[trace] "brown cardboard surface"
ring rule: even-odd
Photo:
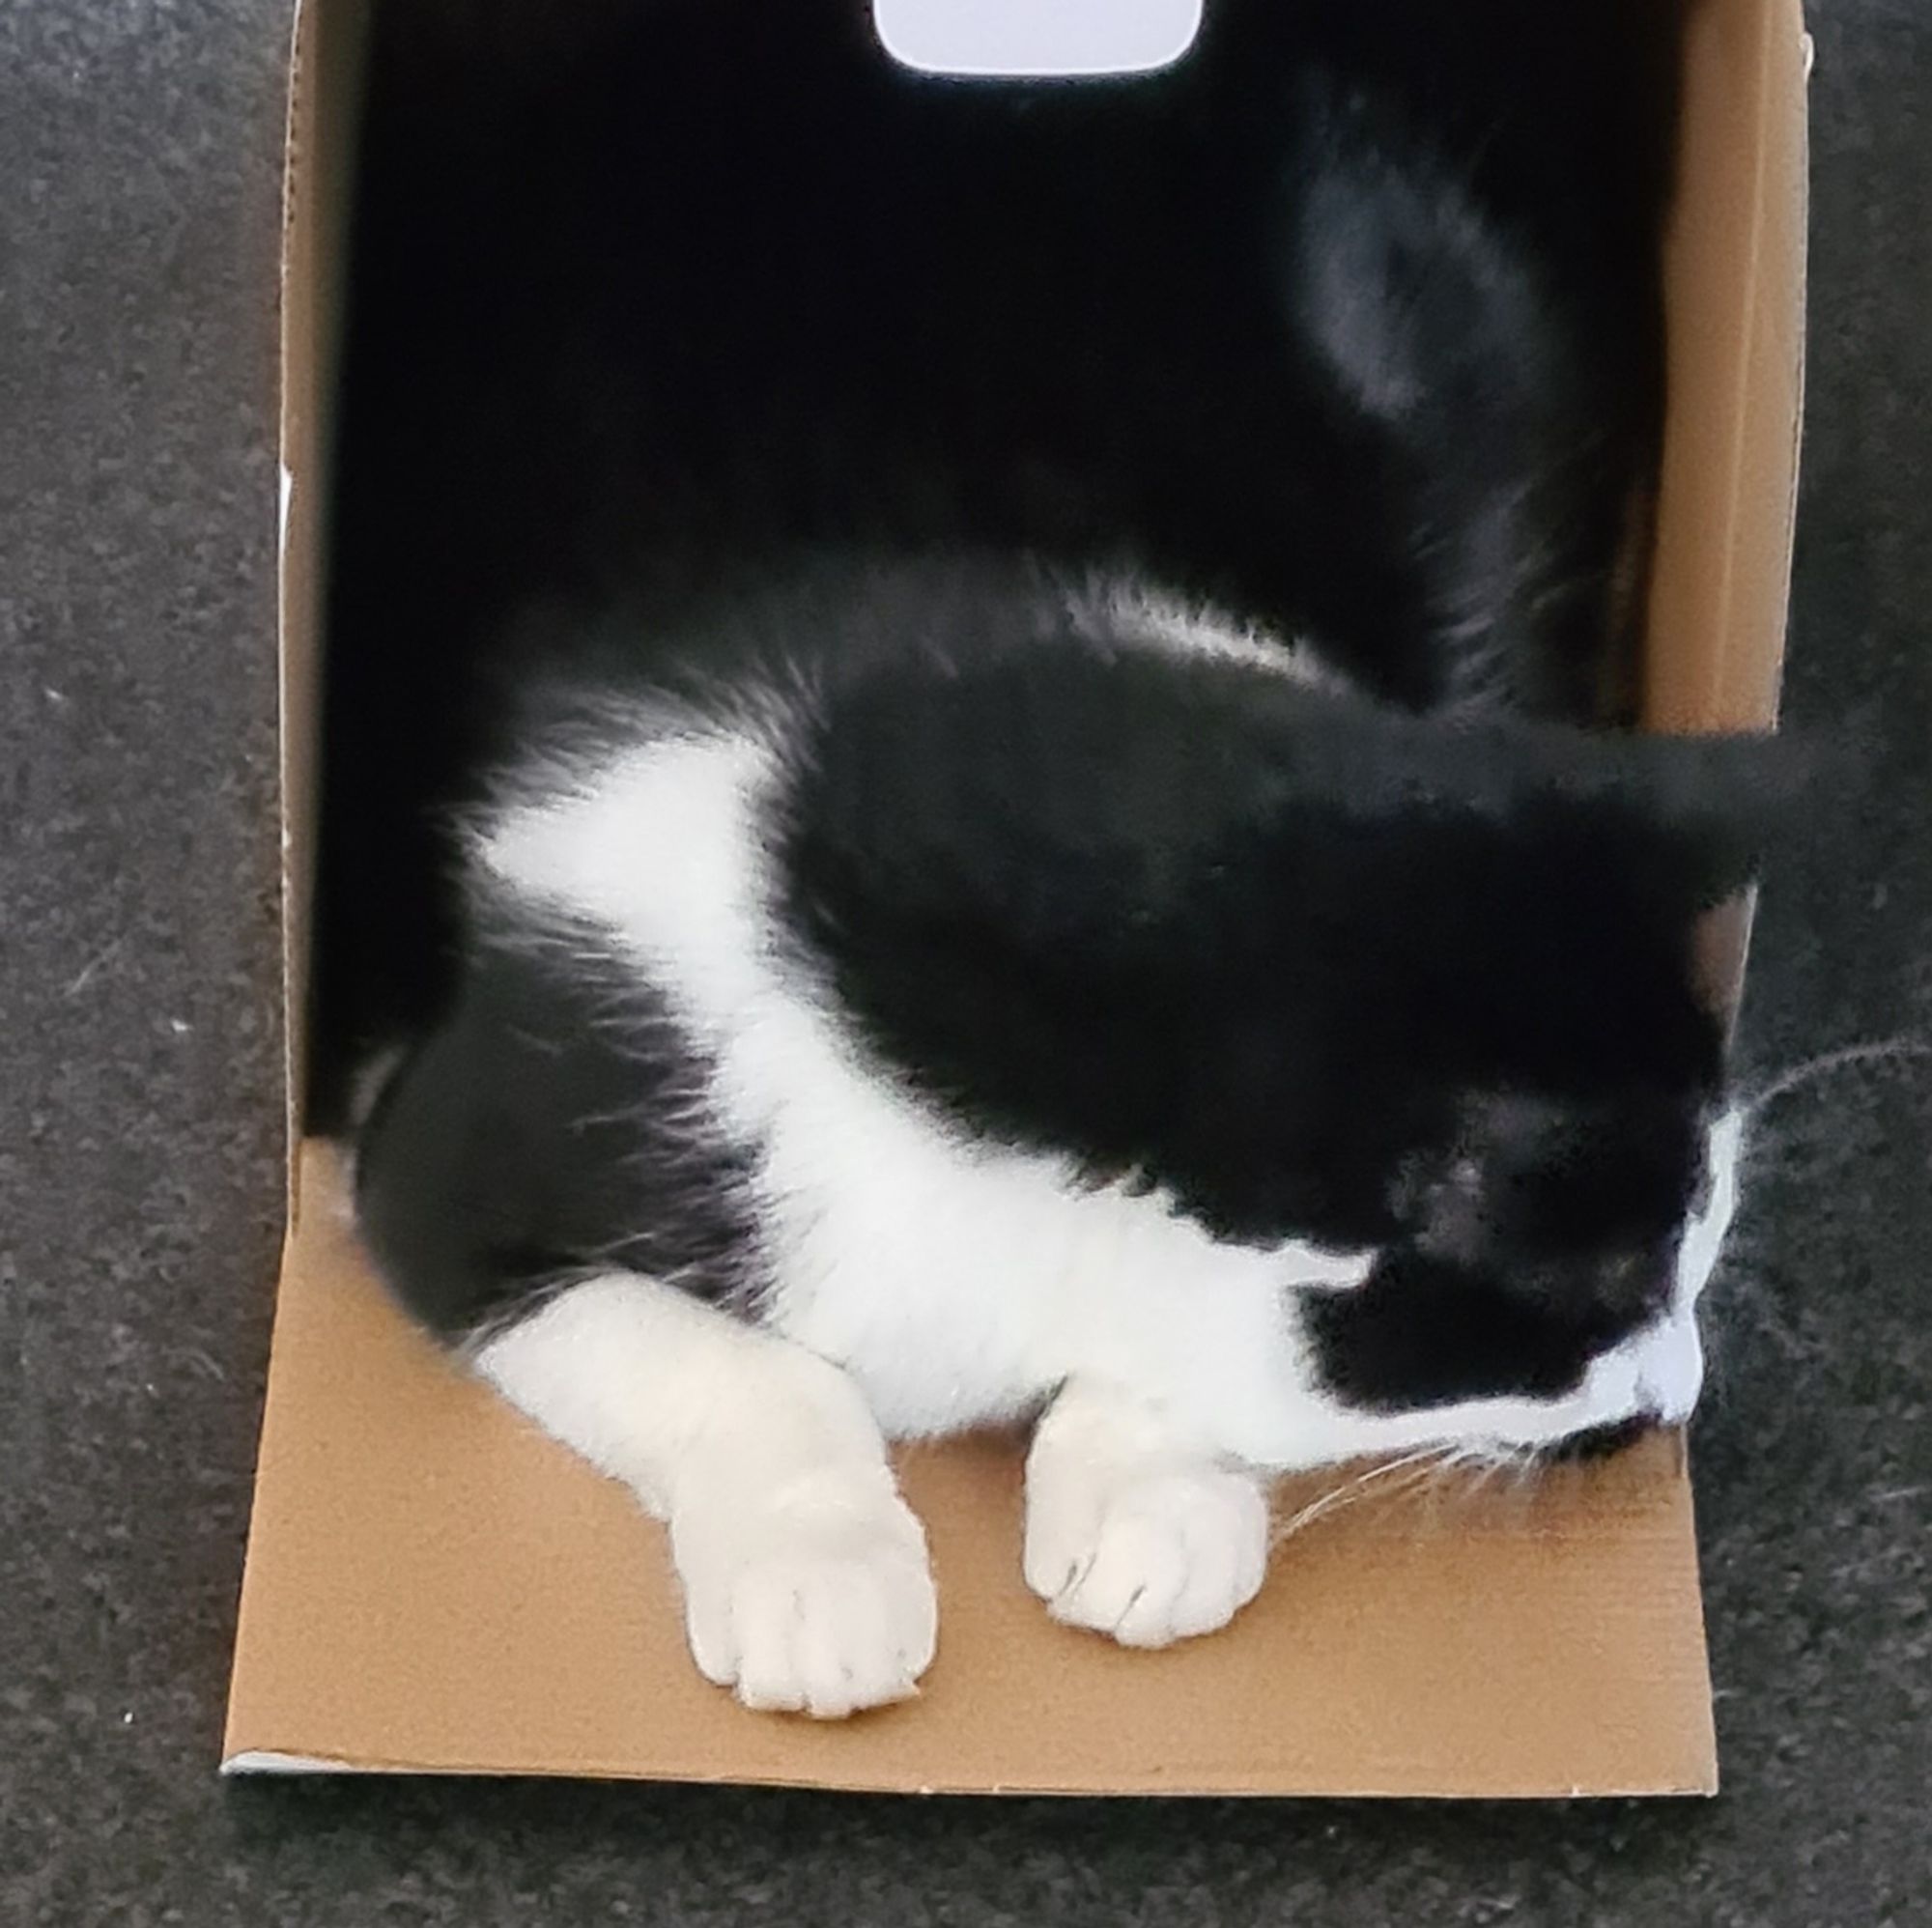
[[[1708,730],[1766,725],[1776,721],[1787,605],[1803,375],[1806,166],[1806,42],[1800,0],[1692,0],[1687,24],[1677,200],[1665,243],[1668,406],[1650,604],[1645,679],[1647,721],[1661,730]]]
[[[455,1371],[399,1317],[366,1271],[345,1219],[334,1160],[315,1147],[303,1158],[304,1211],[284,1272],[226,1752],[371,1767],[748,1780],[901,1790],[1494,1794],[1708,1790],[1712,1741],[1688,1488],[1675,1442],[1519,1490],[1419,1488],[1336,1509],[1285,1541],[1263,1597],[1224,1633],[1159,1654],[1135,1654],[1052,1624],[1019,1578],[1018,1460],[1009,1441],[978,1441],[903,1455],[907,1492],[928,1525],[943,1605],[940,1656],[917,1703],[828,1726],[746,1713],[691,1667],[662,1535],[627,1497]],[[1286,1489],[1284,1517],[1333,1482]]]
[[[1711,1791],[1716,1769],[1687,1466],[1677,1440],[1518,1489],[1404,1489],[1400,1473],[1285,1540],[1263,1596],[1228,1631],[1161,1655],[1131,1654],[1052,1625],[1019,1581],[1018,1460],[1010,1441],[974,1440],[905,1455],[904,1482],[930,1533],[943,1603],[940,1657],[918,1702],[830,1727],[746,1714],[691,1668],[660,1532],[628,1499],[460,1375],[410,1328],[373,1283],[345,1223],[338,1168],[325,1149],[298,1148],[297,1202],[282,1273],[224,1756],[231,1770],[303,1767],[586,1774],[918,1790],[1496,1795]],[[1680,202],[1667,241],[1669,405],[1651,610],[1647,707],[1656,726],[1690,728],[1767,722],[1775,711],[1787,574],[1802,337],[1804,137],[1803,29],[1798,0],[1689,0]],[[283,601],[285,891],[291,1012],[301,1011],[329,381],[360,43],[361,0],[304,0],[297,24],[284,269]],[[1283,1517],[1336,1481],[1285,1489]],[[291,1022],[291,1090],[299,1089],[300,1027]]]

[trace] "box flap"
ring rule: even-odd
[[[941,1653],[918,1702],[829,1726],[746,1713],[692,1668],[662,1533],[619,1489],[534,1432],[411,1328],[369,1275],[348,1225],[335,1160],[316,1147],[305,1155],[303,1216],[287,1253],[224,1756],[232,1771],[322,1766],[768,1782],[901,1791],[1487,1795],[1710,1791],[1716,1771],[1690,1498],[1676,1440],[1519,1489],[1373,1484],[1286,1539],[1261,1599],[1225,1632],[1160,1654],[1132,1653],[1053,1624],[1020,1580],[1019,1458],[1006,1440],[968,1441],[902,1456],[905,1487],[930,1532],[942,1605]],[[1290,1485],[1279,1517],[1312,1502],[1334,1479]]]

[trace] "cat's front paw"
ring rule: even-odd
[[[902,1501],[867,1495],[848,1503],[819,1497],[795,1508],[778,1504],[674,1537],[685,1593],[688,1639],[698,1669],[712,1682],[732,1688],[747,1708],[836,1718],[908,1698],[933,1659],[936,1639],[936,1599],[921,1526]]]
[[[1267,1501],[1254,1478],[1212,1463],[1182,1460],[1163,1464],[1114,1465],[1064,1456],[1036,1457],[1028,1480],[1024,1572],[1027,1582],[1062,1623],[1105,1632],[1125,1645],[1151,1648],[1219,1630],[1257,1594],[1265,1574],[1269,1532]]]

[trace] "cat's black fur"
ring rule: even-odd
[[[747,1308],[764,1284],[756,1219],[744,1195],[755,1157],[708,1110],[706,1056],[678,1028],[652,988],[613,969],[594,944],[559,944],[554,932],[494,928],[473,942],[455,999],[363,1130],[364,1155],[381,1181],[362,1186],[358,1205],[364,1234],[407,1287],[412,1311],[434,1331],[450,1339],[471,1337],[529,1308],[544,1284],[571,1279],[593,1260],[679,1284],[714,1303]]]
[[[775,545],[1019,547],[1134,565],[1291,632],[1305,627],[1366,687],[1414,707],[1488,692],[1542,713],[1597,719],[1630,712],[1629,610],[1616,579],[1641,545],[1661,406],[1656,233],[1664,185],[1672,33],[1532,0],[1442,9],[1398,0],[1215,0],[1195,52],[1158,80],[1032,86],[935,83],[884,59],[855,0],[595,0],[554,9],[392,0],[378,9],[345,348],[333,539],[312,1118],[339,1125],[355,1052],[423,1018],[447,991],[453,906],[433,817],[503,745],[477,666],[532,599],[641,605],[754,572]]]
[[[1716,1095],[1718,1033],[1686,970],[1691,919],[1745,881],[1754,745],[1578,756],[1565,735],[1496,723],[1442,729],[1248,668],[1041,640],[1002,648],[1026,603],[1010,585],[955,646],[970,665],[941,677],[915,656],[834,687],[801,749],[781,851],[795,926],[885,1058],[998,1140],[1068,1149],[1108,1177],[1140,1171],[1223,1237],[1264,1244],[1300,1234],[1336,1247],[1378,1245],[1401,1232],[1387,1176],[1419,1146],[1480,1137],[1482,1120],[1450,1109],[1469,1090],[1532,1091],[1584,1109],[1611,1094]],[[1628,1127],[1665,1145],[1653,1232],[1662,1238],[1683,1215],[1671,1174],[1696,1161],[1666,1105]],[[903,621],[944,650],[956,601],[923,574],[895,585]],[[1605,1116],[1589,1133],[1602,1181],[1618,1123]],[[1669,801],[1650,765],[1668,762],[1699,805]]]

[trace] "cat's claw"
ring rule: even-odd
[[[936,1599],[921,1527],[905,1506],[895,1499],[845,1508],[816,1507],[794,1515],[776,1509],[713,1535],[701,1552],[679,1548],[690,1647],[699,1670],[715,1684],[732,1688],[745,1707],[832,1719],[908,1698],[933,1659],[936,1639]]]
[[[1042,1464],[1037,1456],[1029,1477],[1024,1571],[1029,1587],[1046,1601],[1054,1619],[1102,1632],[1128,1646],[1156,1648],[1220,1629],[1260,1591],[1269,1545],[1265,1496],[1253,1477],[1216,1464],[1183,1460],[1164,1466],[1080,1464],[1063,1459]]]

